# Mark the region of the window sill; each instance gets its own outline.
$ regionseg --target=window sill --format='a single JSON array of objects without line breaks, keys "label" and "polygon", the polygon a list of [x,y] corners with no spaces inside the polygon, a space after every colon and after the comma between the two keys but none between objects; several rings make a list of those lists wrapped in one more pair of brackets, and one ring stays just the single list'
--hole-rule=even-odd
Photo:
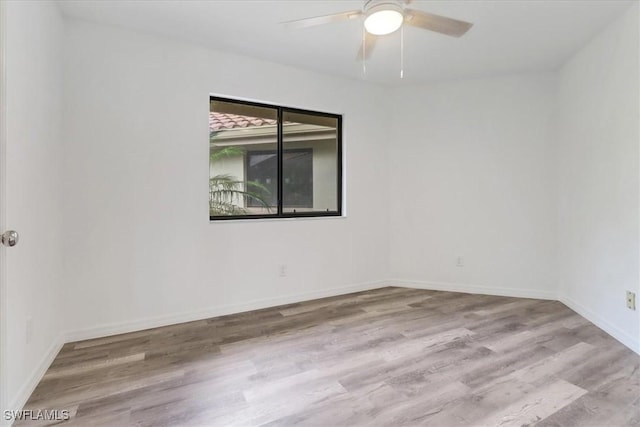
[{"label": "window sill", "polygon": [[307,217],[302,216],[300,217],[285,217],[263,218],[241,218],[225,219],[209,220],[210,225],[211,224],[238,223],[271,222],[278,222],[301,221],[333,220],[347,219],[346,213],[341,215],[313,216]]}]

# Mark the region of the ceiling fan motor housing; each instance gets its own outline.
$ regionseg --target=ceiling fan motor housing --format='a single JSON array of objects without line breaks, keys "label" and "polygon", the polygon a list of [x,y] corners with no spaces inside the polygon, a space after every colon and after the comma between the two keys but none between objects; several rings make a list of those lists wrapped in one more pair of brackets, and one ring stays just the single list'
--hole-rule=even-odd
[{"label": "ceiling fan motor housing", "polygon": [[393,10],[398,12],[402,14],[404,9],[403,5],[404,1],[392,0],[368,0],[364,5],[363,9],[364,15],[368,16],[376,12],[384,10]]}]

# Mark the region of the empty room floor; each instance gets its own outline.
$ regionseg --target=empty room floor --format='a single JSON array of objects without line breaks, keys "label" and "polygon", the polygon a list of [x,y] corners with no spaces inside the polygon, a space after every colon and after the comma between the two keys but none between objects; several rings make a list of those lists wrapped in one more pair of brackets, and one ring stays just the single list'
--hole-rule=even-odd
[{"label": "empty room floor", "polygon": [[65,345],[30,398],[25,409],[68,409],[71,416],[66,425],[221,425],[274,425],[353,426],[357,425],[484,426],[631,426],[640,425],[640,357],[559,302],[390,287],[85,341]]}]

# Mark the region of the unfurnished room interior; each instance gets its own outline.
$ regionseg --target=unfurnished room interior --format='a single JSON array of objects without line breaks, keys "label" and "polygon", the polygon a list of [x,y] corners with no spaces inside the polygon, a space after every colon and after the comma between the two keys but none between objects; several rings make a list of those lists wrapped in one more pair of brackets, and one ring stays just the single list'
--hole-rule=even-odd
[{"label": "unfurnished room interior", "polygon": [[594,0],[431,1],[427,0],[113,0],[0,0],[0,425],[147,426],[640,426],[640,10],[638,1]]}]

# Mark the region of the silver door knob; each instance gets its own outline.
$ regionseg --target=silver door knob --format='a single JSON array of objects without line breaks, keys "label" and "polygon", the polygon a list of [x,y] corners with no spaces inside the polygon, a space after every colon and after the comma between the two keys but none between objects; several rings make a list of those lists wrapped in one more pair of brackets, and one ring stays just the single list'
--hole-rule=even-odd
[{"label": "silver door knob", "polygon": [[1,241],[4,246],[12,247],[16,245],[19,241],[19,237],[18,232],[17,232],[13,230],[9,230],[7,231],[1,235]]}]

